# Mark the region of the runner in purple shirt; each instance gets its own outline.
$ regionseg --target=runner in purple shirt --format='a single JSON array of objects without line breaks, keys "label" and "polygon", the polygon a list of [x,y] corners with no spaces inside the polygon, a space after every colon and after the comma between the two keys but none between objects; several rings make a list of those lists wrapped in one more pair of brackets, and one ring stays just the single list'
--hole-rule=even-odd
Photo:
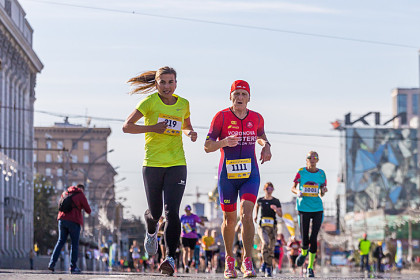
[{"label": "runner in purple shirt", "polygon": [[188,274],[191,264],[191,259],[193,258],[194,250],[198,237],[196,229],[196,224],[204,225],[199,216],[196,215],[191,212],[191,205],[186,205],[185,210],[186,214],[182,215],[181,220],[182,230],[181,234],[183,249],[183,262],[185,266],[184,272]]}]

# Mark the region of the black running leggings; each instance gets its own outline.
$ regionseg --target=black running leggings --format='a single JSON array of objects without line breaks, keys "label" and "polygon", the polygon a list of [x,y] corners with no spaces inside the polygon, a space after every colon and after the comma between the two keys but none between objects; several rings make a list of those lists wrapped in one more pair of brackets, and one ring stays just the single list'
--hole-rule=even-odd
[{"label": "black running leggings", "polygon": [[[317,252],[317,236],[321,227],[323,220],[323,211],[315,212],[303,212],[299,211],[299,220],[300,230],[302,238],[302,249],[309,249],[310,252],[314,254]],[[311,235],[309,236],[310,221],[312,218],[312,224]]]},{"label": "black running leggings", "polygon": [[179,210],[185,187],[187,170],[186,171],[186,166],[175,166],[171,167],[143,167],[143,177],[148,206],[149,207],[144,214],[147,230],[149,234],[155,233],[157,224],[162,214],[163,206],[164,205],[166,221],[164,231],[164,236],[167,255],[174,258],[179,244],[181,228],[179,216]]}]

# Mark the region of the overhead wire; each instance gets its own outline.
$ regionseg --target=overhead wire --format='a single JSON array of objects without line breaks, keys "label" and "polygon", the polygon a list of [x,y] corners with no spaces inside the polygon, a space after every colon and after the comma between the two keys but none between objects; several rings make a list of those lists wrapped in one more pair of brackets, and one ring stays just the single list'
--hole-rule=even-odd
[{"label": "overhead wire", "polygon": [[136,15],[183,21],[198,23],[226,26],[240,28],[282,33],[289,34],[322,38],[329,39],[340,40],[379,45],[413,49],[417,50],[419,46],[372,40],[363,39],[341,36],[323,34],[290,30],[259,26],[216,21],[193,18],[147,13],[131,10],[132,11],[112,8],[105,8],[101,7],[84,5],[42,0],[25,0],[28,1],[35,2],[54,5],[64,6],[87,9],[110,12],[128,14]]},{"label": "overhead wire", "polygon": [[[126,121],[124,119],[112,118],[101,117],[85,115],[72,114],[52,112],[44,110],[34,110],[22,108],[11,106],[0,106],[0,108],[10,109],[17,110],[22,110],[45,114],[57,117],[70,118],[82,118],[103,121],[122,122]],[[338,134],[325,134],[309,133],[299,132],[277,131],[273,131],[267,130],[265,134],[278,135],[289,136],[308,137],[331,138],[361,138],[357,136],[353,136],[345,135],[347,136],[342,136]],[[384,139],[402,141],[400,140],[419,141],[417,137],[410,138],[394,137],[381,137],[375,136],[371,137],[367,136],[364,136],[363,139]],[[194,128],[198,129],[207,130],[210,128],[207,126],[194,125]],[[375,126],[371,128],[376,128]]]}]

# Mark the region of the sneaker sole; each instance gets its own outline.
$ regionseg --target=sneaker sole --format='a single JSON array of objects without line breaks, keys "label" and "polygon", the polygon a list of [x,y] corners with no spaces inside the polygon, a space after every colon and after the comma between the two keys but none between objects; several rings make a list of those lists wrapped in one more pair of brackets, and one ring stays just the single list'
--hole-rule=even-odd
[{"label": "sneaker sole", "polygon": [[163,262],[165,263],[163,263],[159,266],[159,270],[161,270],[161,273],[164,274],[169,275],[167,276],[172,276],[174,274],[174,270],[169,263]]},{"label": "sneaker sole", "polygon": [[236,275],[233,275],[229,276],[224,274],[224,278],[227,279],[233,279],[238,277],[236,273]]}]

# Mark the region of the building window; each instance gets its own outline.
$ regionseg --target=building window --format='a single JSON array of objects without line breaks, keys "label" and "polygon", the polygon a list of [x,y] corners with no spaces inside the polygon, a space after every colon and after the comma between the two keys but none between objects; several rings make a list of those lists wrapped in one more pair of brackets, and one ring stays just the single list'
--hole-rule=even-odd
[{"label": "building window", "polygon": [[63,176],[63,169],[62,168],[58,168],[57,171],[57,176]]},{"label": "building window", "polygon": [[58,154],[57,157],[57,162],[62,163],[63,162],[63,158],[61,154]]},{"label": "building window", "polygon": [[51,141],[46,141],[46,148],[48,149],[52,149],[52,145]]},{"label": "building window", "polygon": [[84,163],[89,163],[89,156],[88,155],[84,155],[83,160]]},{"label": "building window", "polygon": [[37,162],[37,153],[34,153],[33,156],[33,161],[36,162]]},{"label": "building window", "polygon": [[58,180],[57,182],[57,186],[56,186],[58,190],[62,190],[63,188],[63,184],[62,180]]},{"label": "building window", "polygon": [[57,141],[57,149],[63,149],[63,141]]},{"label": "building window", "polygon": [[78,147],[78,140],[73,140],[72,143],[72,149],[77,149]]},{"label": "building window", "polygon": [[51,168],[46,168],[45,171],[45,175],[47,176],[51,176]]},{"label": "building window", "polygon": [[84,143],[83,141],[83,150],[89,150],[89,142],[85,141]]},{"label": "building window", "polygon": [[46,154],[46,162],[52,162],[52,158],[51,154]]},{"label": "building window", "polygon": [[33,143],[33,148],[37,148],[37,141],[36,139]]},{"label": "building window", "polygon": [[412,114],[414,115],[418,115],[418,108],[419,102],[418,97],[419,99],[419,94],[413,94],[412,97]]},{"label": "building window", "polygon": [[397,114],[404,112],[407,112],[407,95],[405,94],[399,94],[397,97]]},{"label": "building window", "polygon": [[77,155],[71,155],[72,159],[73,164],[74,163],[77,163],[78,162],[78,158]]}]

